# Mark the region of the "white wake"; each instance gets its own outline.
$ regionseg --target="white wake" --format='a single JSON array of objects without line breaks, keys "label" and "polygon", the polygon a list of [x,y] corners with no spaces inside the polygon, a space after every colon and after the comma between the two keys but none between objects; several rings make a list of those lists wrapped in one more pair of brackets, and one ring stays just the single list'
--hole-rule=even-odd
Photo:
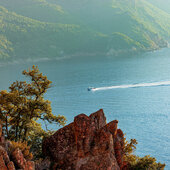
[{"label": "white wake", "polygon": [[150,83],[146,83],[132,84],[123,85],[113,86],[102,87],[94,88],[90,89],[93,91],[105,90],[114,89],[128,88],[143,87],[148,87],[159,86],[163,86],[170,85],[170,81],[164,81],[160,82],[156,82]]}]

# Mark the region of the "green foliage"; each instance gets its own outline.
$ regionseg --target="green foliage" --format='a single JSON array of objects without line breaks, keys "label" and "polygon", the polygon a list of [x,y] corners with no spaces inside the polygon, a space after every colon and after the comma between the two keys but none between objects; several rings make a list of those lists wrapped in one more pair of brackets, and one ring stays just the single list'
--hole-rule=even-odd
[{"label": "green foliage", "polygon": [[123,158],[125,162],[127,162],[129,169],[134,170],[163,170],[165,166],[165,164],[161,164],[160,162],[157,163],[155,158],[154,157],[150,157],[150,155],[144,156],[145,157],[140,157],[135,155],[134,152],[136,148],[137,143],[136,139],[131,139],[130,142],[127,141],[125,137],[124,136],[124,140],[123,155],[124,156]]},{"label": "green foliage", "polygon": [[33,128],[32,129],[30,133],[29,132],[29,137],[28,142],[29,146],[31,146],[30,152],[31,151],[33,154],[34,152],[34,159],[39,159],[44,157],[44,155],[42,153],[42,144],[43,138],[47,137],[53,134],[54,132],[55,131],[46,130],[46,131],[43,129],[42,129],[40,124],[36,122],[35,121],[35,125],[31,127]]},{"label": "green foliage", "polygon": [[2,35],[0,35],[0,59],[4,59],[8,58],[12,55],[13,51],[12,44],[10,41],[8,41],[6,37]]},{"label": "green foliage", "polygon": [[[114,47],[114,49],[128,49],[132,48],[141,49],[143,48],[142,44],[141,44],[138,42],[132,39],[126,35],[122,33],[118,32],[114,32],[116,33],[113,33],[111,38],[113,46],[112,44],[112,47]],[[116,42],[118,43],[113,43]]]},{"label": "green foliage", "polygon": [[143,158],[136,156],[131,156],[134,157],[134,162],[133,159],[132,160],[131,158],[132,162],[130,162],[130,169],[135,170],[140,170],[138,169],[143,170],[164,170],[165,166],[165,164],[161,164],[160,162],[157,163],[155,158],[153,157],[151,157],[149,155],[142,157]]},{"label": "green foliage", "polygon": [[124,154],[124,158],[127,162],[128,160],[129,155],[131,155],[136,148],[137,143],[136,139],[132,139],[131,138],[130,143],[125,139],[127,138],[124,138],[124,148],[123,152]]},{"label": "green foliage", "polygon": [[[60,125],[64,125],[66,120],[64,116],[59,116],[61,115],[56,116],[52,114],[51,105],[50,101],[44,99],[44,95],[50,86],[51,82],[47,78],[47,77],[43,75],[39,72],[38,67],[33,66],[31,70],[27,71],[23,71],[23,75],[24,75],[30,78],[31,82],[29,84],[25,81],[17,81],[11,84],[9,92],[5,91],[4,90],[0,92],[0,118],[3,122],[3,125],[5,129],[5,135],[8,139],[18,141],[27,141],[30,146],[32,151],[36,151],[39,156],[39,154],[36,150],[37,146],[35,145],[42,146],[37,144],[42,142],[43,137],[47,136],[50,133],[43,130],[40,122],[44,122],[47,129],[49,123],[54,123]],[[39,152],[41,152],[41,148],[40,150]]]}]

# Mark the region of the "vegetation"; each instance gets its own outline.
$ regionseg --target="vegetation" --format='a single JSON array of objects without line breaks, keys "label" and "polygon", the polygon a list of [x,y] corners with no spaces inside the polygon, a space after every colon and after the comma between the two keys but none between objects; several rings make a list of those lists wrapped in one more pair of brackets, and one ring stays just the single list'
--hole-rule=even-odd
[{"label": "vegetation", "polygon": [[134,152],[136,148],[137,142],[135,139],[131,139],[129,143],[126,139],[125,137],[124,139],[124,143],[125,143],[123,148],[124,150],[123,156],[124,154],[124,160],[127,162],[129,169],[134,170],[146,170],[150,169],[155,170],[163,170],[165,166],[165,164],[161,164],[160,162],[157,163],[155,158],[154,157],[150,157],[150,155],[144,156],[145,157],[140,157],[135,155]]},{"label": "vegetation", "polygon": [[[2,20],[0,20],[0,24],[2,28],[1,31],[2,36],[10,43],[13,50],[11,55],[9,47],[4,50],[5,55],[0,56],[0,58],[6,58],[2,56],[7,55],[14,59],[19,58],[25,59],[29,58],[33,58],[34,55],[37,58],[41,58],[56,57],[66,54],[71,54],[77,51],[77,52],[81,53],[86,52],[93,52],[95,48],[102,49],[98,51],[100,51],[105,49],[107,37],[103,35],[89,29],[86,29],[78,25],[71,24],[49,23],[42,22],[25,17],[18,15],[15,13],[10,12],[6,9],[0,6],[0,15],[2,16]],[[95,45],[90,45],[89,42],[93,43]]]},{"label": "vegetation", "polygon": [[1,35],[0,36],[0,59],[4,59],[9,58],[13,51],[13,48],[11,46],[11,42],[9,42],[5,36]]},{"label": "vegetation", "polygon": [[[23,71],[23,74],[31,79],[31,82],[27,83],[26,81],[17,81],[12,84],[9,88],[9,92],[4,90],[0,92],[0,118],[3,122],[3,126],[5,131],[5,137],[11,140],[20,143],[14,143],[14,145],[24,146],[28,144],[31,148],[31,151],[36,154],[33,154],[37,157],[41,156],[41,147],[42,139],[52,133],[52,132],[48,130],[48,124],[54,123],[60,125],[64,125],[66,120],[64,116],[59,116],[61,115],[56,116],[52,114],[51,105],[50,101],[44,99],[44,95],[49,87],[50,87],[51,81],[48,80],[46,76],[39,72],[38,67],[33,66],[31,70],[27,71]],[[40,126],[42,121],[46,127],[46,131]],[[28,143],[22,143],[26,141]]]},{"label": "vegetation", "polygon": [[[61,0],[57,1],[53,0],[16,0],[15,2],[12,0],[0,0],[0,26],[1,30],[0,35],[0,59],[5,59],[9,60],[9,58],[16,60],[19,58],[25,59],[34,57],[39,58],[52,58],[65,55],[88,53],[106,53],[112,50],[122,50],[126,51],[130,48],[134,52],[152,50],[167,46],[167,42],[170,38],[170,33],[169,29],[170,23],[170,14],[156,7],[145,0],[132,1],[128,0],[124,1],[114,0],[108,0],[104,1],[100,0],[92,0],[85,4],[81,1],[77,0],[69,0],[71,1]],[[120,39],[120,44],[115,40]]]},{"label": "vegetation", "polygon": [[33,159],[33,155],[30,151],[30,146],[28,146],[26,141],[22,142],[21,141],[15,142],[16,141],[11,141],[11,143],[8,149],[8,152],[12,153],[15,149],[19,148],[22,152],[24,156],[25,159],[28,160],[32,160]]},{"label": "vegetation", "polygon": [[152,4],[156,6],[156,7],[161,9],[165,11],[170,14],[170,0],[147,0]]}]

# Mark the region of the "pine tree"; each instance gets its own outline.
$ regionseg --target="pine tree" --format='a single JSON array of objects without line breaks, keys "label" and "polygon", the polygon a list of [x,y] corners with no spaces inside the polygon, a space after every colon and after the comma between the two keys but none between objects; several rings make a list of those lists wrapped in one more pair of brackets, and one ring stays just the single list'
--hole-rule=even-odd
[{"label": "pine tree", "polygon": [[48,135],[48,132],[41,128],[41,124],[43,121],[47,130],[48,124],[55,123],[59,125],[64,125],[66,120],[64,116],[57,116],[52,113],[51,105],[50,101],[44,99],[44,95],[50,87],[52,82],[48,80],[46,76],[39,72],[38,66],[34,66],[30,69],[28,71],[24,70],[22,74],[30,78],[30,82],[22,81],[17,81],[11,84],[9,88],[9,92],[4,90],[0,92],[0,118],[3,122],[3,125],[6,138],[17,141],[27,141],[34,149],[37,141],[41,142],[43,137]]}]

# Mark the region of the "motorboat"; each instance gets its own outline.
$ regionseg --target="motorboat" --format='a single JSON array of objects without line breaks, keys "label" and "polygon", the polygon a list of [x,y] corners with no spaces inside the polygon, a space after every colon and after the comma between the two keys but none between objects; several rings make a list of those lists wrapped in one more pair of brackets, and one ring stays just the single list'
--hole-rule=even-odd
[{"label": "motorboat", "polygon": [[88,87],[87,90],[90,91],[96,88],[92,87]]}]

